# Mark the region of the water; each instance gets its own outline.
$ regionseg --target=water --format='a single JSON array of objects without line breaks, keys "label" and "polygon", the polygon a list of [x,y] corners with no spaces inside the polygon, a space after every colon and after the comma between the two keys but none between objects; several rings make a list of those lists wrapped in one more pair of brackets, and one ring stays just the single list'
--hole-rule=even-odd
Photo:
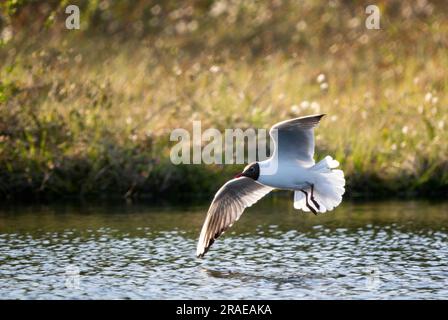
[{"label": "water", "polygon": [[207,208],[154,208],[141,205],[111,206],[106,205],[6,207],[0,208],[0,298],[5,299],[332,299],[448,299],[448,293],[448,203],[411,202],[357,203],[347,202],[335,211],[318,216],[293,211],[290,199],[267,199],[246,211],[240,220],[222,237],[218,239],[204,259],[195,259],[195,248],[198,235]]}]

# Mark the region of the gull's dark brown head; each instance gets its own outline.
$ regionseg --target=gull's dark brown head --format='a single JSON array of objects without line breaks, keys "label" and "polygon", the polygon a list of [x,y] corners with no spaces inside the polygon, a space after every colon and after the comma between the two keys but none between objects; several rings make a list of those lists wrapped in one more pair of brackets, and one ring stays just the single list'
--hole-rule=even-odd
[{"label": "gull's dark brown head", "polygon": [[235,176],[235,178],[242,177],[246,177],[256,180],[259,178],[260,172],[260,168],[258,163],[257,162],[253,162],[245,167],[243,171],[239,174]]}]

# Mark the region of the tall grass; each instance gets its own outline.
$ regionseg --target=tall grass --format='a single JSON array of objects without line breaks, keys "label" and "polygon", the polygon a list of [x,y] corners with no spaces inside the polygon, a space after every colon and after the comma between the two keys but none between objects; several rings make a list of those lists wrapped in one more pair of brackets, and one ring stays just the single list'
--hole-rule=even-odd
[{"label": "tall grass", "polygon": [[[89,25],[80,31],[63,30],[63,16],[58,8],[46,11],[44,22],[55,12],[53,25],[45,29],[23,24],[29,6],[18,8],[16,13],[3,13],[3,44],[0,51],[0,197],[69,196],[93,196],[112,195],[172,198],[210,195],[240,167],[229,166],[173,166],[169,160],[171,130],[180,127],[189,129],[193,120],[202,120],[203,128],[268,128],[278,120],[321,112],[328,114],[316,131],[317,156],[335,155],[346,173],[349,195],[446,194],[448,183],[448,99],[446,94],[448,86],[448,14],[442,2],[422,2],[412,7],[399,1],[378,1],[382,11],[381,30],[367,30],[364,26],[364,2],[349,4],[341,1],[273,1],[264,2],[252,1],[185,1],[181,6],[170,3],[138,1],[141,11],[126,15],[124,9],[119,10],[117,2],[105,1],[110,7],[91,7]],[[121,12],[114,21],[101,16]],[[109,31],[114,22],[123,28]]]}]

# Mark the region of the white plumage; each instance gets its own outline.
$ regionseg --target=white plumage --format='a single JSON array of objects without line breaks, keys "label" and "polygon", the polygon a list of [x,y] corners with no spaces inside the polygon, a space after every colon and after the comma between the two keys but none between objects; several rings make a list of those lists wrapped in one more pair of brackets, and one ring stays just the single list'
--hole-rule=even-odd
[{"label": "white plumage", "polygon": [[338,169],[339,162],[328,156],[316,164],[314,160],[314,128],[324,115],[314,115],[289,120],[278,123],[271,128],[270,133],[271,137],[274,141],[275,147],[272,157],[264,161],[254,163],[246,167],[240,177],[230,180],[217,192],[208,211],[199,239],[197,249],[197,257],[203,256],[218,237],[238,220],[245,208],[252,205],[273,189],[294,190],[294,208],[313,213],[331,211],[341,203],[345,188],[344,172]]}]

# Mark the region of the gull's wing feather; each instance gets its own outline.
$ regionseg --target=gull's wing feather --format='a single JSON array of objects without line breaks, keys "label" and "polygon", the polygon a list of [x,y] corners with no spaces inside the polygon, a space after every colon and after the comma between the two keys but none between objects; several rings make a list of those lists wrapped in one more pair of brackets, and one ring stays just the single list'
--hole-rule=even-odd
[{"label": "gull's wing feather", "polygon": [[277,157],[278,161],[289,161],[293,160],[301,163],[306,166],[310,166],[315,164],[314,157],[314,128],[325,114],[320,114],[292,119],[280,122],[274,125],[270,130],[270,137],[274,140],[275,146],[273,157]]},{"label": "gull's wing feather", "polygon": [[263,185],[250,178],[244,177],[240,177],[229,181],[220,188],[216,194],[211,204],[201,231],[197,247],[197,256],[202,258],[216,239],[239,219],[245,208],[250,206],[255,203],[274,188]]}]

